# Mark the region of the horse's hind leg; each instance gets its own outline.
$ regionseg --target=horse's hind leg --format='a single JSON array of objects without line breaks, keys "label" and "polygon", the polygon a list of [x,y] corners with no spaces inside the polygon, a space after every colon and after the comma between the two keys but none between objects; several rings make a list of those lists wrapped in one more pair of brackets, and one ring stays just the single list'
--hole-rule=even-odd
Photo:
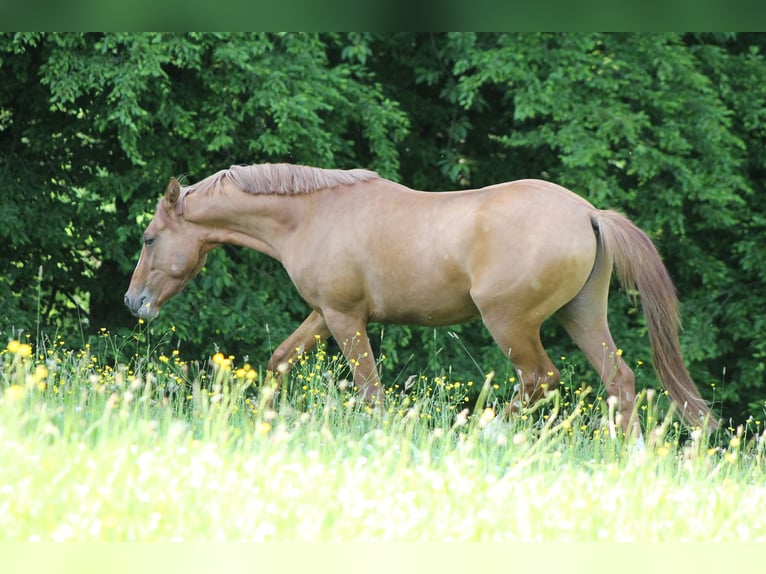
[{"label": "horse's hind leg", "polygon": [[560,379],[559,371],[552,363],[543,346],[540,337],[540,324],[534,321],[527,325],[523,320],[509,318],[506,314],[493,315],[489,313],[482,313],[483,322],[503,352],[510,360],[515,368],[518,384],[518,390],[514,395],[508,408],[511,413],[518,412],[522,408],[533,404],[548,392],[558,386]]},{"label": "horse's hind leg", "polygon": [[590,282],[577,297],[559,311],[556,315],[560,322],[600,376],[609,397],[614,397],[620,417],[620,423],[626,434],[635,433],[636,436],[641,436],[640,426],[634,414],[635,398],[635,375],[622,359],[620,351],[613,340],[606,319],[606,291]]},{"label": "horse's hind leg", "polygon": [[539,325],[527,333],[514,335],[506,340],[507,347],[500,347],[510,349],[509,358],[515,369],[518,382],[518,389],[511,400],[509,407],[511,413],[520,411],[523,407],[530,406],[546,395],[550,391],[558,387],[560,382],[560,374],[558,369],[554,366],[542,345],[539,334]]}]

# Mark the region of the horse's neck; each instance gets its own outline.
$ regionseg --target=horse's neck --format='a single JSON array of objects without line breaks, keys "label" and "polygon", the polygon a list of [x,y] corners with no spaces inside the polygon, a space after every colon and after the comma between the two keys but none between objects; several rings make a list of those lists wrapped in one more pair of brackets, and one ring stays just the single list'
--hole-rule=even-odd
[{"label": "horse's neck", "polygon": [[239,245],[259,251],[281,261],[282,246],[291,233],[297,228],[304,215],[304,207],[308,198],[286,196],[250,194],[225,186],[220,193],[213,192],[196,197],[190,196],[189,211],[187,219],[208,228],[209,243]]}]

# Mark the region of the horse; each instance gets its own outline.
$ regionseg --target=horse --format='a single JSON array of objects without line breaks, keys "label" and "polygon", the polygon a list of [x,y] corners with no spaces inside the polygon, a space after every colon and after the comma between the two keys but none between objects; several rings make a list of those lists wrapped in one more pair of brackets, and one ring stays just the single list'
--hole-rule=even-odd
[{"label": "horse", "polygon": [[233,165],[186,187],[172,177],[143,236],[143,248],[123,301],[134,315],[149,320],[202,269],[209,251],[225,243],[254,249],[278,260],[311,310],[300,326],[275,349],[266,367],[277,385],[296,357],[330,336],[339,343],[362,400],[382,405],[383,390],[366,329],[368,322],[437,326],[456,324],[478,317],[516,370],[518,385],[507,408],[510,414],[534,403],[559,384],[559,372],[546,353],[539,336],[542,322],[554,315],[600,376],[609,397],[616,401],[623,431],[641,434],[634,412],[636,398],[634,373],[623,360],[607,324],[607,303],[613,266],[621,285],[629,294],[638,292],[647,322],[655,373],[688,424],[714,428],[717,424],[684,365],[679,342],[679,304],[671,277],[650,237],[625,216],[613,210],[600,210],[573,192],[557,184],[535,179],[524,179],[471,190],[432,192],[414,190],[363,169],[339,170],[287,164]]}]

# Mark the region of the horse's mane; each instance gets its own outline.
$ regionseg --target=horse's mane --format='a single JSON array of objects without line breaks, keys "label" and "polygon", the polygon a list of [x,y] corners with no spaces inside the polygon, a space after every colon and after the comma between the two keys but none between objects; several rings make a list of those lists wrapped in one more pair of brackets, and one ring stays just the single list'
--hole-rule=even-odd
[{"label": "horse's mane", "polygon": [[243,191],[253,194],[293,195],[310,193],[322,189],[368,181],[379,178],[377,173],[369,170],[361,169],[342,170],[338,169],[327,169],[282,163],[281,164],[235,165],[220,171],[182,190],[182,198],[191,193],[208,191],[215,188],[220,189],[224,177]]}]

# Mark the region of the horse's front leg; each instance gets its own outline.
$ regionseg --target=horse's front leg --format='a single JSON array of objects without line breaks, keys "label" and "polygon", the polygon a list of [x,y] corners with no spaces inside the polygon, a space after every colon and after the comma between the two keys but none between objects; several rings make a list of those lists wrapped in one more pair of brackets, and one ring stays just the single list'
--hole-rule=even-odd
[{"label": "horse's front leg", "polygon": [[354,383],[364,401],[382,407],[384,394],[380,381],[369,339],[366,330],[366,320],[339,312],[324,310],[324,316],[328,327],[333,337],[339,344],[346,360],[350,365],[353,375]]},{"label": "horse's front leg", "polygon": [[270,359],[267,366],[268,377],[274,383],[274,396],[279,389],[283,377],[293,366],[296,358],[303,353],[312,349],[322,340],[330,336],[330,332],[322,315],[314,309],[294,332],[277,347]]}]

